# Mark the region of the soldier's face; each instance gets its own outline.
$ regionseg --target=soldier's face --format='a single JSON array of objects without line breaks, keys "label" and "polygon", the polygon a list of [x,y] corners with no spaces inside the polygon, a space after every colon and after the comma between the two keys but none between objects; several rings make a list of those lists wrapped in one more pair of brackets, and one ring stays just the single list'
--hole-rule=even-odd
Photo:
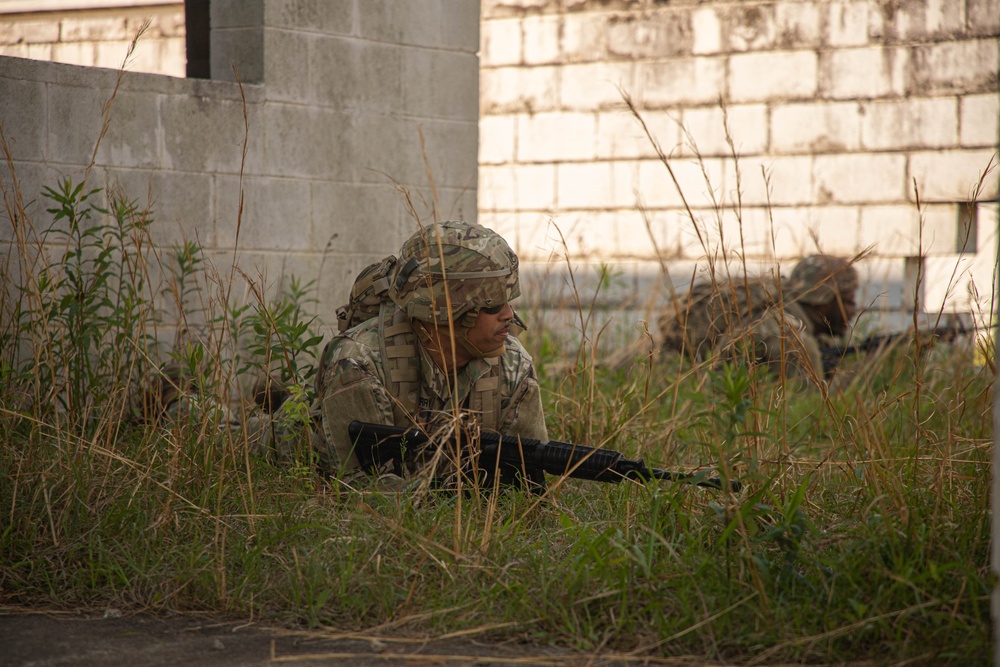
[{"label": "soldier's face", "polygon": [[837,336],[844,334],[856,314],[857,309],[856,304],[856,297],[854,293],[850,293],[821,306],[819,308],[820,313],[827,324],[831,334]]},{"label": "soldier's face", "polygon": [[509,335],[509,327],[514,316],[514,311],[508,302],[501,307],[488,309],[480,309],[473,327],[467,333],[467,340],[480,350],[491,351],[503,346]]}]

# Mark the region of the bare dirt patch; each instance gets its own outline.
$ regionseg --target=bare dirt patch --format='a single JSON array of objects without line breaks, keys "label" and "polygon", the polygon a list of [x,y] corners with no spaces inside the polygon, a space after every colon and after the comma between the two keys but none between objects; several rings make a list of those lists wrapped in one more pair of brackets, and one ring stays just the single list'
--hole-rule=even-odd
[{"label": "bare dirt patch", "polygon": [[392,665],[472,665],[490,667],[505,665],[560,667],[587,665],[610,667],[641,664],[683,667],[710,667],[715,664],[696,658],[654,658],[612,654],[596,654],[573,652],[551,647],[511,643],[500,644],[481,642],[471,638],[448,638],[426,639],[408,637],[301,631],[201,616],[173,616],[101,614],[16,610],[0,609],[0,664],[12,667],[44,667],[68,665],[153,667],[163,665],[196,665],[208,667],[252,667],[288,663],[305,666],[347,666],[368,667]]}]

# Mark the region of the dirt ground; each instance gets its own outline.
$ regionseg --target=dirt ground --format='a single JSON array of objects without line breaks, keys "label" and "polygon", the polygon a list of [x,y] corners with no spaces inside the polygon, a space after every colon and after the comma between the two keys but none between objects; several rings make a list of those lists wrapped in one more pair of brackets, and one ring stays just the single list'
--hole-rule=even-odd
[{"label": "dirt ground", "polygon": [[143,667],[189,665],[212,667],[253,667],[286,663],[304,666],[353,666],[422,665],[494,667],[513,665],[528,667],[663,665],[674,667],[712,667],[717,664],[694,658],[651,659],[625,655],[575,653],[550,647],[515,644],[489,644],[470,637],[454,637],[429,640],[388,636],[300,632],[248,623],[192,616],[123,615],[112,611],[101,614],[83,614],[63,612],[36,612],[0,608],[0,667],[45,667],[70,665]]}]

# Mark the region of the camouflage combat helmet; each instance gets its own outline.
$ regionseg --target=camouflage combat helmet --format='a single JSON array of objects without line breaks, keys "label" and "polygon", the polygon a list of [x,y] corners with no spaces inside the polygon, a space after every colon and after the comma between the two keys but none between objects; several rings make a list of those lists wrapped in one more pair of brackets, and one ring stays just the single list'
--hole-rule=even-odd
[{"label": "camouflage combat helmet", "polygon": [[465,314],[501,305],[519,296],[517,257],[502,237],[485,227],[467,222],[453,221],[429,226],[420,230],[404,243],[391,279],[388,294],[392,301],[411,318],[433,325],[446,326],[450,316],[455,323]]},{"label": "camouflage combat helmet", "polygon": [[858,273],[848,260],[836,256],[819,254],[802,258],[792,272],[786,288],[798,302],[810,305],[821,305],[836,300],[838,291],[842,298],[854,294],[858,287]]}]

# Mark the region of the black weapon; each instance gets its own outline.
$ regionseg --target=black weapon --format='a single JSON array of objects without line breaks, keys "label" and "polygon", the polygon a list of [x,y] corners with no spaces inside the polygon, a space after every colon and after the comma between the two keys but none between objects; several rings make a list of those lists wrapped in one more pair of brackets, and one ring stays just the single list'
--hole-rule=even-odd
[{"label": "black weapon", "polygon": [[915,332],[909,331],[873,334],[858,343],[824,346],[820,350],[824,375],[828,380],[846,355],[865,353],[880,350],[898,341],[917,339],[939,339],[947,341],[954,340],[958,335],[969,332],[965,327],[952,324],[929,329],[920,329]]},{"label": "black weapon", "polygon": [[[610,483],[618,483],[625,479],[640,480],[661,479],[718,489],[725,488],[720,478],[706,478],[701,474],[679,473],[648,467],[641,461],[626,459],[620,452],[555,441],[545,441],[481,431],[479,436],[480,450],[477,466],[479,472],[489,474],[500,470],[502,482],[507,480],[502,471],[543,471],[549,474]],[[431,439],[421,429],[387,426],[355,421],[350,422],[348,429],[356,455],[363,469],[369,472],[384,464],[403,461],[408,452],[417,451]],[[735,492],[740,490],[741,482],[731,479],[728,486]]]}]

